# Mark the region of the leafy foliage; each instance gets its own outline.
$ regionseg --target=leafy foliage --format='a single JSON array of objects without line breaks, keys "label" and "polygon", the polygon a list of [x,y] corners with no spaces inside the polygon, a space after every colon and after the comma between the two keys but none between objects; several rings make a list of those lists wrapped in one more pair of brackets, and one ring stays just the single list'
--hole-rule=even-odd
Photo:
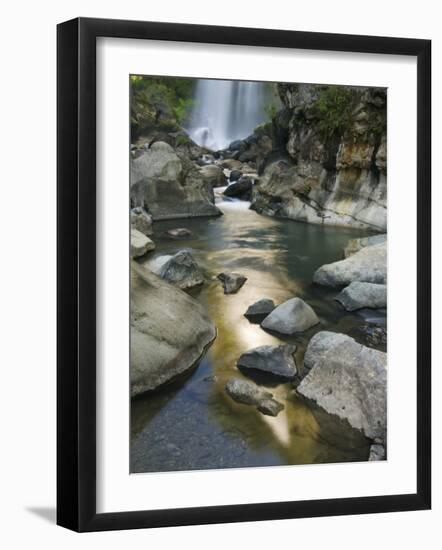
[{"label": "leafy foliage", "polygon": [[185,122],[193,105],[192,99],[195,80],[191,79],[167,77],[155,77],[135,75],[131,75],[130,79],[131,101],[131,116],[132,134],[136,136],[158,127],[167,130],[175,130],[178,125]]},{"label": "leafy foliage", "polygon": [[318,129],[323,140],[329,140],[335,133],[342,134],[350,128],[352,120],[351,117],[354,97],[352,91],[347,88],[339,86],[329,86],[320,90],[319,94],[313,105],[313,112],[318,121]]}]

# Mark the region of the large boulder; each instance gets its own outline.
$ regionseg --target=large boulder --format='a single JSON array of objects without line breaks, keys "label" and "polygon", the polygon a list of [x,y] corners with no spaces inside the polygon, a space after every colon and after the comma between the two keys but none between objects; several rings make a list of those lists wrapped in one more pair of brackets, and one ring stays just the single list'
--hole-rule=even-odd
[{"label": "large boulder", "polygon": [[133,262],[131,277],[131,345],[130,378],[132,396],[155,389],[192,368],[199,360],[216,335],[215,326],[208,317],[202,305],[185,293],[158,278],[157,276]]},{"label": "large boulder", "polygon": [[274,309],[261,323],[262,328],[283,334],[290,335],[299,332],[303,332],[315,325],[319,323],[319,319],[313,309],[305,302],[300,298],[296,297],[288,300]]},{"label": "large boulder", "polygon": [[148,252],[155,249],[155,245],[153,241],[136,229],[131,229],[130,236],[130,251],[131,257],[138,257],[142,256]]},{"label": "large boulder", "polygon": [[244,176],[239,179],[239,180],[232,183],[225,189],[224,194],[229,197],[238,198],[245,200],[249,200],[250,199],[253,186],[253,181],[250,177]]},{"label": "large boulder", "polygon": [[355,281],[343,289],[335,299],[342,304],[347,311],[352,311],[363,308],[385,308],[387,305],[387,285],[386,285]]},{"label": "large boulder", "polygon": [[256,406],[261,413],[271,416],[277,416],[284,406],[273,398],[273,394],[261,388],[255,384],[249,381],[237,378],[232,378],[227,383],[225,387],[227,394],[235,401],[243,404]]},{"label": "large boulder", "polygon": [[292,345],[264,345],[250,350],[242,354],[237,361],[237,366],[246,369],[252,369],[261,371],[285,378],[289,379],[293,379],[297,373],[297,369],[295,359],[293,355],[296,350],[296,346]]},{"label": "large boulder", "polygon": [[221,187],[227,185],[227,179],[221,167],[217,165],[213,164],[208,164],[200,168],[200,172],[203,177],[204,181],[213,187]]},{"label": "large boulder", "polygon": [[367,237],[354,239],[350,239],[344,249],[344,257],[346,258],[357,252],[363,248],[369,246],[386,242],[387,238],[387,234],[378,234]]},{"label": "large boulder", "polygon": [[333,287],[339,287],[346,286],[355,281],[366,282],[386,285],[387,279],[387,242],[379,244],[365,247],[354,254],[343,260],[321,266],[314,274],[313,281],[318,284]]},{"label": "large boulder", "polygon": [[351,426],[361,431],[368,438],[385,440],[387,427],[387,384],[386,353],[363,346],[347,335],[323,331],[316,334],[309,342],[304,359],[305,366],[309,371],[296,390],[299,394],[312,401],[329,413],[348,421]]},{"label": "large boulder", "polygon": [[131,210],[130,216],[131,224],[131,228],[135,229],[147,236],[152,235],[153,231],[152,226],[152,217],[146,212],[144,208],[140,207],[136,207]]},{"label": "large boulder", "polygon": [[214,204],[214,198],[212,186],[208,183],[200,172],[200,167],[184,155],[179,156],[169,144],[164,142],[155,142],[139,156],[131,160],[131,173],[130,177],[131,189],[130,193],[132,206],[141,206],[147,209],[154,220],[204,216],[214,216],[222,214]]},{"label": "large boulder", "polygon": [[197,263],[190,252],[187,250],[181,250],[174,255],[163,264],[159,272],[160,277],[182,289],[189,289],[204,283],[204,277]]},{"label": "large boulder", "polygon": [[249,306],[247,310],[244,315],[250,322],[257,323],[261,323],[276,307],[273,300],[264,298],[260,300]]},{"label": "large boulder", "polygon": [[244,284],[248,280],[245,276],[239,273],[231,272],[224,272],[217,275],[217,277],[221,282],[223,286],[225,294],[232,294],[237,292]]}]

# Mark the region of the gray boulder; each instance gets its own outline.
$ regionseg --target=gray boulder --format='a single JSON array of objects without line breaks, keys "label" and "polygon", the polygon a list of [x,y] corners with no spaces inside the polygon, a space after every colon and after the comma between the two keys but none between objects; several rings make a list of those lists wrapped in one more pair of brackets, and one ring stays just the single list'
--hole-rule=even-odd
[{"label": "gray boulder", "polygon": [[132,262],[131,279],[131,317],[130,380],[132,396],[157,388],[192,368],[197,363],[216,336],[215,326],[208,317],[202,305],[182,291],[161,280],[151,272]]},{"label": "gray boulder", "polygon": [[237,292],[243,286],[247,279],[244,275],[238,273],[232,272],[224,272],[217,275],[217,278],[222,282],[225,294],[232,294]]},{"label": "gray boulder", "polygon": [[203,177],[204,181],[208,183],[211,187],[221,187],[227,185],[227,179],[221,167],[217,165],[213,164],[208,164],[200,168],[200,172]]},{"label": "gray boulder", "polygon": [[152,217],[146,212],[144,208],[140,207],[132,208],[130,215],[131,223],[131,228],[135,229],[147,236],[151,235],[153,233],[152,224]]},{"label": "gray boulder", "polygon": [[347,311],[352,311],[366,307],[369,308],[385,308],[387,305],[387,285],[363,282],[355,281],[343,289],[335,299],[342,304]]},{"label": "gray boulder", "polygon": [[147,209],[154,220],[221,215],[221,211],[214,205],[213,189],[200,172],[200,167],[182,153],[180,157],[171,146],[164,142],[159,141],[154,143],[138,157],[131,160],[130,189],[131,205],[135,206],[141,206]]},{"label": "gray boulder", "polygon": [[387,242],[379,244],[365,247],[354,254],[343,260],[324,265],[315,272],[313,278],[314,282],[321,285],[333,287],[340,287],[348,285],[355,281],[366,282],[380,284],[386,284],[387,280]]},{"label": "gray boulder", "polygon": [[385,460],[386,456],[385,449],[383,445],[381,444],[374,444],[370,446],[369,459],[369,461],[380,461]]},{"label": "gray boulder", "polygon": [[227,383],[225,387],[227,394],[235,401],[243,404],[256,406],[260,412],[266,415],[273,416],[277,416],[280,411],[284,409],[284,405],[280,403],[273,398],[273,394],[261,388],[252,382],[245,380],[236,378],[232,378]]},{"label": "gray boulder", "polygon": [[387,425],[387,411],[386,394],[387,384],[386,353],[363,346],[347,335],[323,331],[316,334],[310,341],[305,354],[304,363],[309,372],[303,379],[297,389],[298,393],[308,399],[313,401],[325,411],[348,421],[352,427],[359,430],[367,437],[371,439],[379,438],[385,441]]},{"label": "gray boulder", "polygon": [[346,258],[357,252],[363,248],[369,246],[386,242],[387,238],[387,234],[380,234],[376,235],[373,235],[369,237],[354,239],[349,240],[344,250],[344,257]]},{"label": "gray boulder", "polygon": [[182,289],[187,289],[204,284],[204,277],[198,265],[189,251],[185,250],[181,250],[174,255],[163,264],[159,272],[160,277]]},{"label": "gray boulder", "polygon": [[155,249],[155,245],[153,241],[136,229],[131,229],[130,238],[130,251],[131,257],[138,257],[142,256],[148,252]]},{"label": "gray boulder", "polygon": [[293,354],[296,350],[296,345],[263,345],[246,352],[240,356],[237,362],[237,366],[242,368],[259,370],[268,373],[285,378],[290,379],[294,378],[297,373],[296,363]]},{"label": "gray boulder", "polygon": [[247,310],[244,315],[250,322],[257,323],[261,323],[276,307],[272,299],[262,299],[249,306]]},{"label": "gray boulder", "polygon": [[288,300],[274,309],[264,320],[261,324],[262,328],[287,335],[305,331],[319,323],[319,319],[313,309],[301,299],[296,297]]}]

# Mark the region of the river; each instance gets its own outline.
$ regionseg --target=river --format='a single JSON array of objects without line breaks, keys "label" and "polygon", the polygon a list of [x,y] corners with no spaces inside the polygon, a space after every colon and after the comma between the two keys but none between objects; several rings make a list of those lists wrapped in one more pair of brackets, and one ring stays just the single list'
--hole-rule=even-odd
[{"label": "river", "polygon": [[[225,394],[224,386],[229,378],[245,376],[236,368],[236,360],[244,352],[260,345],[288,342],[297,344],[296,359],[300,366],[308,340],[320,329],[353,334],[355,328],[369,321],[385,324],[385,313],[365,311],[349,314],[333,299],[338,291],[312,286],[312,275],[320,265],[341,259],[343,248],[349,239],[367,235],[367,231],[320,226],[262,216],[249,209],[248,201],[224,200],[218,195],[217,205],[224,213],[222,217],[164,221],[154,223],[156,251],[145,263],[156,261],[158,257],[174,253],[183,248],[190,249],[196,260],[206,273],[206,283],[191,295],[205,305],[217,328],[217,337],[200,364],[188,375],[156,392],[131,400],[131,473],[275,465],[328,463],[367,460],[370,442],[353,429],[299,399],[290,383],[275,385],[271,379],[259,379],[286,408],[276,417],[265,416],[252,407],[235,403]],[[261,298],[272,298],[277,305],[294,296],[300,296],[314,308],[322,323],[303,334],[292,337],[278,337],[249,322],[244,316],[247,307]],[[249,279],[237,294],[225,295],[216,275],[224,270],[242,272]],[[174,240],[165,236],[165,230],[183,226],[191,230],[192,236],[186,239]]]}]

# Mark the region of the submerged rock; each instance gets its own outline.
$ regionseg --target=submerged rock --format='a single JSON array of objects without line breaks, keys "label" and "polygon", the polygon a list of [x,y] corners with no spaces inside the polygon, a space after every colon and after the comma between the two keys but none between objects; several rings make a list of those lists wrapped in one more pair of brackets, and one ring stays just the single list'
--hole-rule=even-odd
[{"label": "submerged rock", "polygon": [[377,244],[380,244],[387,241],[387,234],[379,234],[368,237],[349,240],[344,250],[344,257],[346,258],[357,252],[363,248]]},{"label": "submerged rock", "polygon": [[296,363],[293,354],[296,350],[296,346],[292,345],[263,345],[246,352],[240,356],[237,362],[237,366],[248,369],[255,369],[281,377],[289,379],[294,378],[297,373]]},{"label": "submerged rock", "polygon": [[249,306],[247,310],[244,315],[250,322],[257,323],[261,323],[276,307],[272,299],[262,299]]},{"label": "submerged rock", "polygon": [[160,277],[177,286],[182,289],[188,289],[203,284],[204,280],[204,277],[198,265],[189,251],[185,250],[181,250],[169,259],[161,268],[159,273]]},{"label": "submerged rock", "polygon": [[153,241],[136,229],[131,229],[130,246],[130,251],[131,257],[139,257],[156,248]]},{"label": "submerged rock", "polygon": [[244,275],[238,273],[232,272],[224,272],[217,275],[217,278],[222,282],[224,289],[224,294],[229,294],[236,293],[243,286],[247,279]]},{"label": "submerged rock", "polygon": [[176,238],[184,238],[192,235],[192,233],[189,229],[185,228],[172,228],[174,229],[167,230],[166,233],[169,237]]},{"label": "submerged rock", "polygon": [[319,323],[319,319],[313,309],[301,299],[296,297],[288,300],[274,309],[264,320],[261,324],[263,328],[287,335],[305,331]]},{"label": "submerged rock", "polygon": [[355,335],[362,337],[366,344],[370,346],[378,346],[387,344],[387,327],[377,324],[369,323],[355,328],[354,331]]},{"label": "submerged rock", "polygon": [[365,436],[371,439],[379,438],[385,440],[387,426],[386,389],[387,380],[386,361],[386,353],[363,346],[347,335],[323,331],[316,334],[310,341],[304,357],[304,366],[311,371],[303,378],[297,389],[297,393],[314,402],[326,411],[348,421],[351,426],[363,432]]},{"label": "submerged rock", "polygon": [[132,208],[130,215],[131,223],[131,228],[135,229],[147,236],[151,235],[153,233],[152,224],[152,217],[146,212],[144,208],[140,207]]},{"label": "submerged rock", "polygon": [[355,281],[348,286],[344,288],[341,292],[335,299],[342,304],[347,311],[352,311],[363,308],[385,308],[387,305],[387,285]]},{"label": "submerged rock", "polygon": [[130,379],[132,396],[157,388],[193,367],[216,336],[215,326],[208,317],[202,305],[182,291],[161,280],[157,276],[133,262],[131,277],[131,342]]},{"label": "submerged rock", "polygon": [[343,260],[321,266],[314,274],[313,279],[315,283],[326,286],[337,287],[345,286],[355,281],[366,282],[380,284],[386,284],[387,280],[387,244],[385,242],[377,245],[367,246],[354,254]]},{"label": "submerged rock", "polygon": [[261,388],[249,381],[237,378],[233,378],[228,381],[225,387],[227,394],[234,400],[243,404],[256,406],[261,413],[270,416],[277,416],[280,411],[284,409],[284,405],[274,399],[273,394]]}]

